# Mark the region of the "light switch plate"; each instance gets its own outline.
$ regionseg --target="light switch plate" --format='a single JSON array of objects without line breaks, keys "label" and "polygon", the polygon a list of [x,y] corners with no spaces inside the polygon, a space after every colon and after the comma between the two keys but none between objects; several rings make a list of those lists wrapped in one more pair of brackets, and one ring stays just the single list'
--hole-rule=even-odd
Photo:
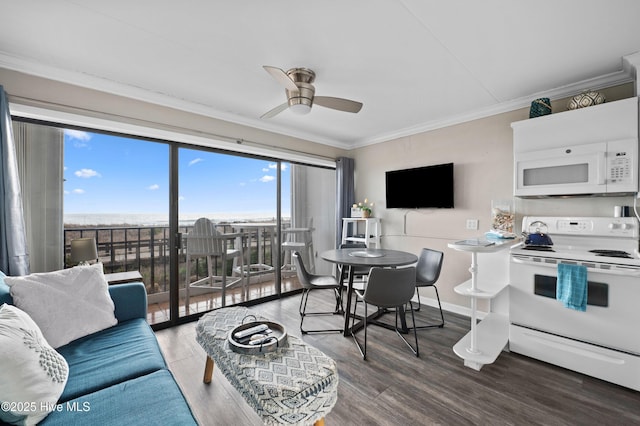
[{"label": "light switch plate", "polygon": [[467,219],[466,224],[466,229],[473,230],[478,230],[478,220],[476,219]]}]

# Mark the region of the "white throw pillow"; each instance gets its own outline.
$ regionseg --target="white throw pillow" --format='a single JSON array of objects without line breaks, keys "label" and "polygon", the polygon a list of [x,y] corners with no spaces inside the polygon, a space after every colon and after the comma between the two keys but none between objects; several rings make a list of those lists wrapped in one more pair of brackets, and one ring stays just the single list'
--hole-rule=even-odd
[{"label": "white throw pillow", "polygon": [[24,312],[14,306],[3,304],[0,309],[0,419],[11,424],[34,425],[46,417],[55,407],[68,379],[68,365],[64,358],[48,344],[34,321]]},{"label": "white throw pillow", "polygon": [[108,291],[108,284],[104,276],[102,263],[88,266],[79,266],[62,270],[16,277],[5,277],[5,282],[10,288],[10,292],[16,306],[25,311],[41,329],[43,335],[52,347],[57,348],[79,338],[115,325],[117,321],[114,314],[114,305]]}]

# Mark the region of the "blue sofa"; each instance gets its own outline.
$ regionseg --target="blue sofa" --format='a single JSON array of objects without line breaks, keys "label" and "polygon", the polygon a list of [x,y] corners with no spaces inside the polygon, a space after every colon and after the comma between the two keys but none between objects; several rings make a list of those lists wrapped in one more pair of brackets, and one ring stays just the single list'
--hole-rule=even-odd
[{"label": "blue sofa", "polygon": [[[57,408],[38,424],[45,426],[60,425],[151,425],[155,424],[170,425],[198,425],[184,397],[166,364],[153,331],[146,321],[147,297],[143,283],[129,283],[109,286],[109,291],[115,306],[115,315],[118,321],[117,325],[74,341],[56,349],[69,364],[69,376],[63,393],[59,399]],[[7,285],[0,281],[0,304],[13,302]]]}]

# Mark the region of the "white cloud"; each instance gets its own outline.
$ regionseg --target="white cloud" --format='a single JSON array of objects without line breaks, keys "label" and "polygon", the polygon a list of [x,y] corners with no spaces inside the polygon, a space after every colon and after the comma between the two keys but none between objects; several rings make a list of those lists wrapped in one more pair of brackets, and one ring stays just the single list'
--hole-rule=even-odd
[{"label": "white cloud", "polygon": [[66,136],[73,140],[85,141],[89,141],[91,138],[93,136],[89,133],[84,131],[69,129],[65,129],[64,132]]},{"label": "white cloud", "polygon": [[85,168],[79,170],[74,173],[77,177],[83,178],[100,177],[101,175],[96,171],[92,169],[89,169]]},{"label": "white cloud", "polygon": [[149,190],[157,190],[161,187],[157,184],[153,184],[149,186],[146,188]]},{"label": "white cloud", "polygon": [[274,176],[266,175],[258,179],[262,182],[270,182],[274,180],[275,180],[275,178]]},{"label": "white cloud", "polygon": [[72,192],[72,193],[77,194],[84,194],[85,192],[85,190],[81,189],[74,189]]},{"label": "white cloud", "polygon": [[188,166],[191,166],[204,161],[202,158],[195,158],[197,159],[191,160],[188,164]]},{"label": "white cloud", "polygon": [[68,129],[63,130],[65,134],[69,139],[69,140],[73,142],[73,146],[76,148],[85,148],[89,146],[88,141],[93,137],[90,133],[83,131]]},{"label": "white cloud", "polygon": [[262,172],[266,172],[265,173],[270,171],[271,170],[267,167],[263,168],[262,167]]}]

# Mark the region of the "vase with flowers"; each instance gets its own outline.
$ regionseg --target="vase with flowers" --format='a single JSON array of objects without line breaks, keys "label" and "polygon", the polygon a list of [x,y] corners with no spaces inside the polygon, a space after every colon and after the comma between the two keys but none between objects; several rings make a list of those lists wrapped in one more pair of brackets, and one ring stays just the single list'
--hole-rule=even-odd
[{"label": "vase with flowers", "polygon": [[360,210],[361,216],[361,217],[366,218],[367,218],[371,217],[372,213],[372,207],[375,206],[373,202],[369,203],[367,199],[365,197],[364,202],[359,202],[355,204],[352,206],[352,210]]}]

